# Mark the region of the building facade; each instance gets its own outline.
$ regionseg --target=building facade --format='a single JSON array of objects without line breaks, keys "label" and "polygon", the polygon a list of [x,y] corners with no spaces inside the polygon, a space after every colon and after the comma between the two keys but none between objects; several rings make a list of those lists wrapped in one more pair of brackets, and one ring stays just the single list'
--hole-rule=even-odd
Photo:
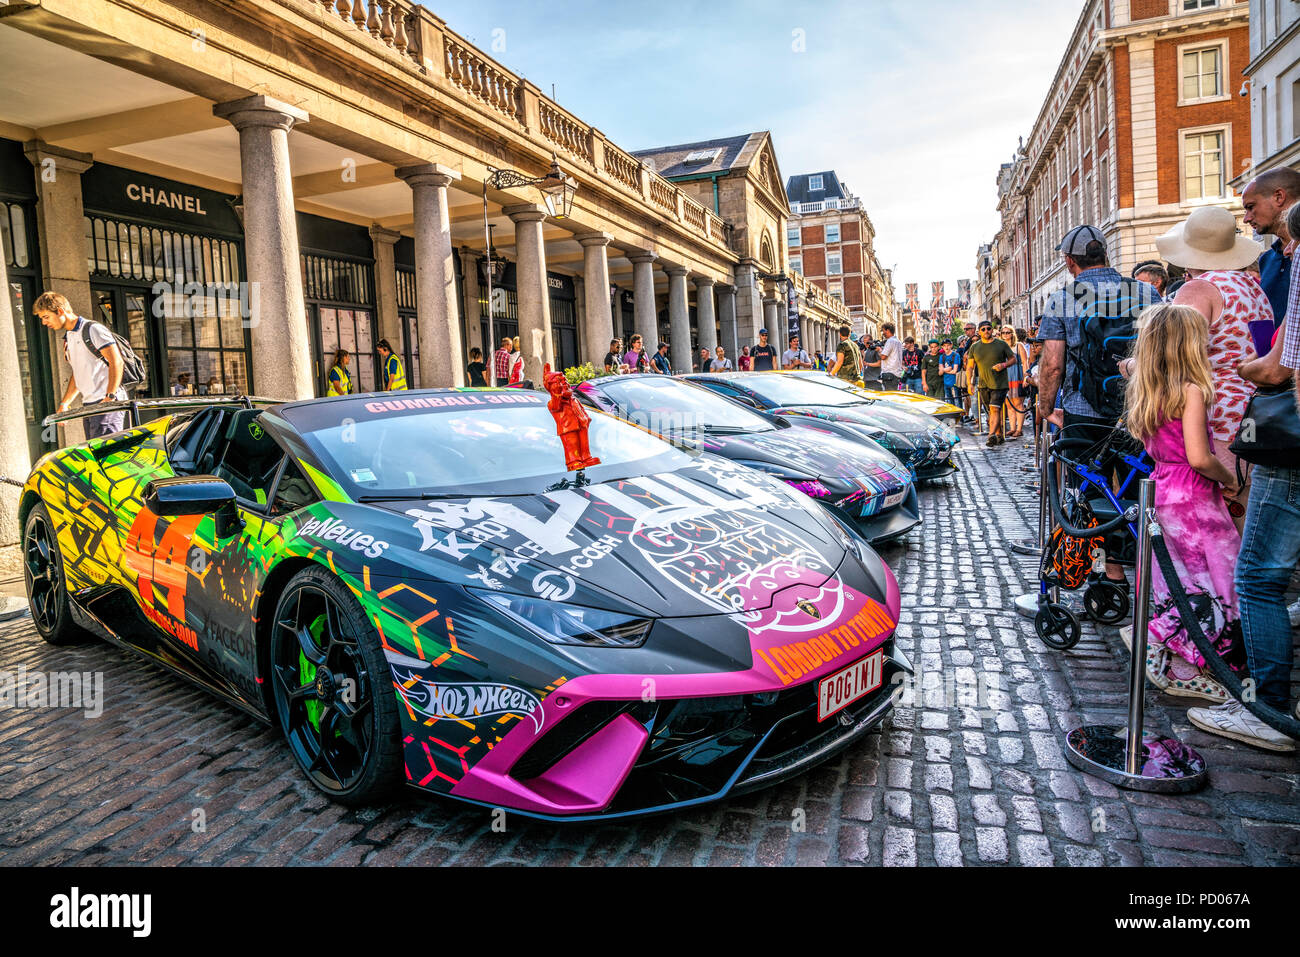
[{"label": "building facade", "polygon": [[1240,203],[1231,186],[1235,175],[1250,166],[1251,118],[1248,101],[1239,92],[1241,76],[1252,61],[1248,4],[1229,0],[1087,0],[1032,129],[1013,162],[1000,168],[998,184],[1002,228],[996,242],[1002,273],[1003,316],[1014,325],[1032,325],[1048,296],[1068,279],[1057,244],[1073,226],[1091,222],[1105,233],[1112,263],[1125,272],[1144,259],[1157,258],[1154,240],[1199,205],[1218,204],[1240,213]]},{"label": "building facade", "polygon": [[[519,335],[528,379],[539,381],[543,367],[600,361],[614,335],[632,330],[682,346],[737,341],[777,307],[783,265],[785,200],[769,138],[763,138],[750,188],[769,195],[732,224],[694,186],[673,183],[462,37],[426,8],[395,0],[247,0],[240,3],[151,0],[15,0],[0,7],[0,263],[9,297],[0,297],[0,375],[22,387],[0,393],[0,474],[21,475],[40,451],[81,438],[78,424],[42,429],[70,377],[60,344],[31,314],[31,302],[45,288],[65,294],[78,314],[103,320],[131,341],[146,363],[149,378],[139,396],[222,392],[294,399],[320,394],[333,352],[350,352],[355,385],[373,389],[379,376],[373,347],[382,337],[407,359],[409,380],[424,387],[464,385],[468,349]],[[498,169],[541,180],[554,166],[577,187],[568,210],[533,184],[512,185],[493,178]],[[0,563],[18,539],[13,509],[0,504]],[[809,314],[835,315],[834,307],[813,303]]]},{"label": "building facade", "polygon": [[1252,122],[1251,150],[1252,162],[1232,183],[1239,192],[1253,176],[1283,166],[1300,169],[1300,5],[1290,0],[1250,0],[1250,61],[1244,71],[1249,87]]},{"label": "building facade", "polygon": [[854,334],[878,335],[880,323],[894,317],[894,295],[891,277],[881,267],[875,251],[875,228],[861,200],[850,191],[833,170],[790,176],[785,189],[789,204],[789,220],[786,239],[792,268],[818,287],[845,304]]}]

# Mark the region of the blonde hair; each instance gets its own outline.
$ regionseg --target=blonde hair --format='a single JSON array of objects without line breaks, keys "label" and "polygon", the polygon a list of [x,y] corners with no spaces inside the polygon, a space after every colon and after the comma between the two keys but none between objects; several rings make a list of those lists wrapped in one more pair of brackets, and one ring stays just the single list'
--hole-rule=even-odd
[{"label": "blonde hair", "polygon": [[1181,419],[1185,408],[1184,386],[1191,385],[1200,389],[1207,407],[1212,404],[1214,395],[1213,381],[1208,356],[1208,322],[1199,311],[1189,306],[1158,304],[1144,310],[1139,319],[1140,329],[1133,353],[1134,369],[1126,389],[1126,425],[1129,432],[1140,441],[1150,438],[1167,422]]},{"label": "blonde hair", "polygon": [[33,313],[40,314],[56,315],[64,310],[72,311],[70,301],[62,294],[51,291],[44,291],[32,304]]}]

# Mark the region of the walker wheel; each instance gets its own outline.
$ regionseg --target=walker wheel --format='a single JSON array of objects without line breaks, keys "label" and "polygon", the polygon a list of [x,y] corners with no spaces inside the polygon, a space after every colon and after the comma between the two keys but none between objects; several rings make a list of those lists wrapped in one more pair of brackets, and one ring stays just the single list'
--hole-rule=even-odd
[{"label": "walker wheel", "polygon": [[1081,638],[1081,627],[1079,621],[1063,604],[1049,603],[1039,609],[1034,620],[1036,634],[1047,646],[1056,650],[1067,650],[1075,646]]},{"label": "walker wheel", "polygon": [[1107,581],[1098,581],[1091,584],[1084,592],[1083,601],[1086,612],[1091,619],[1099,623],[1109,625],[1117,624],[1127,618],[1131,609],[1131,602],[1127,588]]}]

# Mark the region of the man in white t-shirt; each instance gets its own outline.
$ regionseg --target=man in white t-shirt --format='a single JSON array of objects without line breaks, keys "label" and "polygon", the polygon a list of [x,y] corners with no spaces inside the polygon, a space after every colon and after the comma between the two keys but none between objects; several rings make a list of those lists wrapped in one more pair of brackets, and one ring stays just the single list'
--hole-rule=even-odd
[{"label": "man in white t-shirt", "polygon": [[890,323],[885,323],[880,326],[883,339],[883,344],[880,351],[882,360],[881,371],[881,380],[882,388],[887,391],[896,391],[904,374],[903,356],[903,347],[895,336],[895,326]]},{"label": "man in white t-shirt", "polygon": [[789,348],[782,354],[781,363],[783,369],[799,370],[812,368],[812,363],[806,351],[800,349],[800,340],[798,335],[792,335],[789,340]]},{"label": "man in white t-shirt", "polygon": [[[69,300],[59,293],[45,292],[33,303],[33,312],[47,328],[63,331],[64,354],[73,372],[57,412],[68,412],[79,393],[84,407],[105,402],[125,401],[128,393],[122,388],[123,360],[114,336],[103,324],[90,321],[78,316],[72,309]],[[86,417],[84,421],[86,439],[108,435],[123,430],[125,421],[125,410],[120,410]]]},{"label": "man in white t-shirt", "polygon": [[719,373],[732,371],[732,365],[731,360],[726,357],[724,346],[716,346],[716,357],[709,364],[709,372]]}]

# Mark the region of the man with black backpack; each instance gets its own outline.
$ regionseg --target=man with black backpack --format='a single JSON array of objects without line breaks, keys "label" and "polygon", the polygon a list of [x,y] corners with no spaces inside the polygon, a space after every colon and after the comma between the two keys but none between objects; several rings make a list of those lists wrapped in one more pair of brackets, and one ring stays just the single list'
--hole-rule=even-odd
[{"label": "man with black backpack", "polygon": [[[33,303],[33,311],[46,328],[64,331],[64,354],[73,372],[57,412],[67,412],[80,393],[84,406],[127,399],[126,387],[140,384],[143,380],[142,364],[128,343],[105,326],[77,316],[65,295],[46,291]],[[86,439],[108,435],[124,429],[125,409],[86,417],[84,427]]]},{"label": "man with black backpack", "polygon": [[[1037,413],[1041,420],[1062,427],[1073,427],[1067,436],[1101,440],[1116,426],[1123,412],[1124,381],[1119,371],[1119,362],[1128,355],[1136,338],[1135,321],[1144,309],[1161,301],[1158,292],[1148,283],[1126,278],[1109,265],[1104,235],[1093,225],[1081,225],[1069,231],[1057,247],[1073,280],[1046,301],[1038,335],[1044,346],[1037,382],[1039,389]],[[1110,581],[1127,583],[1121,566],[1108,560],[1105,574]],[[1102,458],[1103,474],[1112,474],[1119,458],[1116,452]],[[1056,402],[1059,389],[1061,397],[1059,407]]]}]

